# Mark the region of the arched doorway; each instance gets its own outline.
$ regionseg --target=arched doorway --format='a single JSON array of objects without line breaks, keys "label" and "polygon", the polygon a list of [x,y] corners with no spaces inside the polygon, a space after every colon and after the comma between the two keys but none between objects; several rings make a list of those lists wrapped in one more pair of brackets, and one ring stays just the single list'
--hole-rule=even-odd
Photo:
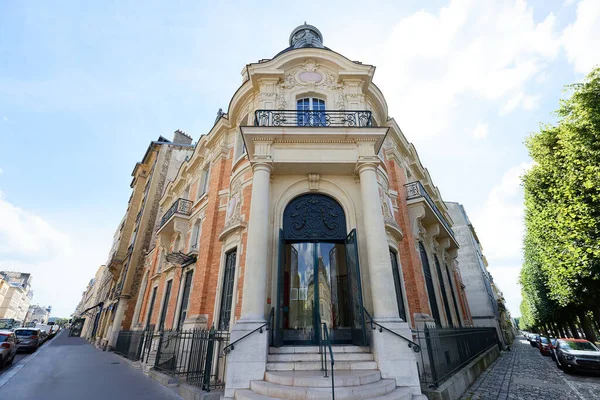
[{"label": "arched doorway", "polygon": [[365,336],[360,277],[355,230],[347,233],[345,213],[339,203],[332,198],[323,194],[309,193],[295,198],[286,206],[283,216],[283,228],[280,232],[278,287],[276,303],[276,325],[275,346],[283,345],[316,344],[322,332],[322,324],[326,325],[333,343],[365,345]]}]

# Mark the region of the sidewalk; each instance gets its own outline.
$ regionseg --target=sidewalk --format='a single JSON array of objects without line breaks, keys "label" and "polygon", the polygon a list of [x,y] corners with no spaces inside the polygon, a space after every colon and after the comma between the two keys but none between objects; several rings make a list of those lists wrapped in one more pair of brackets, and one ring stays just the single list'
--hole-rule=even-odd
[{"label": "sidewalk", "polygon": [[98,400],[102,399],[121,400],[131,400],[142,399],[146,400],[181,399],[177,394],[148,377],[139,370],[133,369],[119,357],[111,353],[99,351],[82,338],[67,337],[69,333],[65,330],[30,357],[25,359],[26,365],[22,366],[18,364],[12,367],[18,370],[8,381],[0,382],[0,399],[38,400],[71,399]]},{"label": "sidewalk", "polygon": [[460,400],[513,400],[558,400],[569,399],[577,400],[600,399],[600,376],[568,375],[559,370],[549,357],[541,356],[538,349],[530,346],[529,342],[518,336],[512,346],[512,351],[503,353],[473,384],[462,396]]}]

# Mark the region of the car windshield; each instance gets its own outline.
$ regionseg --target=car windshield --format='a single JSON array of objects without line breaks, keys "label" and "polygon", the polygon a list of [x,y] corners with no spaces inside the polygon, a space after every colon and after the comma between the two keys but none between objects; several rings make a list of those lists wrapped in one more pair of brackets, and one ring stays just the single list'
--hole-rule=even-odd
[{"label": "car windshield", "polygon": [[37,335],[37,331],[35,330],[18,330],[14,333],[18,336],[25,336],[27,337]]},{"label": "car windshield", "polygon": [[8,339],[8,335],[1,335],[0,333],[0,343],[4,342]]},{"label": "car windshield", "polygon": [[546,344],[550,343],[549,342],[548,338],[544,337],[541,338],[541,343]]},{"label": "car windshield", "polygon": [[565,341],[561,341],[560,343],[560,347],[566,349],[574,350],[595,351],[599,351],[598,349],[589,342],[583,342]]},{"label": "car windshield", "polygon": [[556,345],[557,341],[557,339],[553,338],[551,339],[549,340],[551,340],[551,344],[554,346]]}]

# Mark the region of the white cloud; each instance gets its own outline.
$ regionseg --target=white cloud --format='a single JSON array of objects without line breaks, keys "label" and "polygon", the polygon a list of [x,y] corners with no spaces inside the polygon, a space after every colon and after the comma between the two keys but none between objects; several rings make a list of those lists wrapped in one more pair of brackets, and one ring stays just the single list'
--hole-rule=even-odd
[{"label": "white cloud", "polygon": [[436,14],[420,11],[399,21],[393,29],[382,54],[383,59],[378,61],[379,69],[377,79],[381,80],[392,112],[409,136],[433,136],[452,131],[450,127],[455,120],[462,94],[489,101],[497,101],[524,91],[524,86],[545,69],[549,60],[555,57],[559,49],[555,34],[555,15],[549,14],[540,22],[534,21],[533,10],[524,0],[505,2],[454,0]]},{"label": "white cloud", "polygon": [[5,115],[3,118],[4,121],[8,121],[8,119]]},{"label": "white cloud", "polygon": [[0,194],[0,256],[4,259],[27,259],[32,260],[47,259],[51,259],[59,255],[71,253],[71,244],[67,236],[54,228],[42,218],[33,213],[25,211],[13,205],[7,201]]},{"label": "white cloud", "polygon": [[536,109],[539,107],[539,102],[540,98],[536,95],[526,95],[522,92],[517,92],[514,96],[510,98],[502,108],[499,113],[499,115],[506,115],[512,112],[520,105],[523,109],[528,111]]},{"label": "white cloud", "polygon": [[488,136],[489,130],[488,124],[483,122],[479,121],[476,126],[472,134],[474,138],[478,139],[482,139]]},{"label": "white cloud", "polygon": [[[0,175],[2,175],[4,171],[3,170],[0,166]],[[1,197],[1,192],[0,195]]]},{"label": "white cloud", "polygon": [[597,0],[582,0],[577,4],[576,18],[574,22],[564,29],[561,39],[562,45],[564,46],[569,62],[574,65],[575,72],[586,74],[590,72],[592,68],[600,63],[600,28],[600,2]]},{"label": "white cloud", "polygon": [[532,161],[528,163],[522,163],[507,170],[498,184],[493,187],[481,209],[477,210],[472,219],[476,230],[482,244],[484,252],[490,264],[490,270],[499,287],[504,292],[506,300],[513,299],[509,307],[513,316],[519,316],[520,288],[518,281],[518,274],[522,260],[522,241],[524,230],[523,220],[524,212],[523,190],[521,184],[521,176],[534,165]]},{"label": "white cloud", "polygon": [[[75,216],[74,218],[82,227],[72,226],[67,229],[70,234],[54,226],[41,216],[11,204],[0,194],[0,269],[32,273],[32,288],[34,295],[33,302],[45,305],[53,305],[53,316],[67,317],[75,308],[87,283],[93,276],[95,269],[101,264],[96,260],[104,260],[109,247],[110,233],[98,228],[90,228],[90,222]],[[87,228],[82,226],[88,224]]]}]

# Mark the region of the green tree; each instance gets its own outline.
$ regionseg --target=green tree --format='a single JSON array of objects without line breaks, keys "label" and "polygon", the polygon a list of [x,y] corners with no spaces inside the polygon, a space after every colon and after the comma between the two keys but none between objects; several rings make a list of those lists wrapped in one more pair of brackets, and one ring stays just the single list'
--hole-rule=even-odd
[{"label": "green tree", "polygon": [[[525,197],[525,214],[524,263],[521,274],[524,299],[530,308],[530,314],[536,324],[550,326],[554,323],[570,326],[576,323],[576,315],[589,340],[595,339],[594,325],[598,325],[600,314],[600,68],[596,68],[586,78],[584,82],[566,87],[571,93],[570,97],[562,101],[556,114],[559,118],[555,125],[543,125],[539,131],[528,138],[526,144],[535,165],[523,178]],[[590,323],[588,309],[596,318],[595,324]]]}]

